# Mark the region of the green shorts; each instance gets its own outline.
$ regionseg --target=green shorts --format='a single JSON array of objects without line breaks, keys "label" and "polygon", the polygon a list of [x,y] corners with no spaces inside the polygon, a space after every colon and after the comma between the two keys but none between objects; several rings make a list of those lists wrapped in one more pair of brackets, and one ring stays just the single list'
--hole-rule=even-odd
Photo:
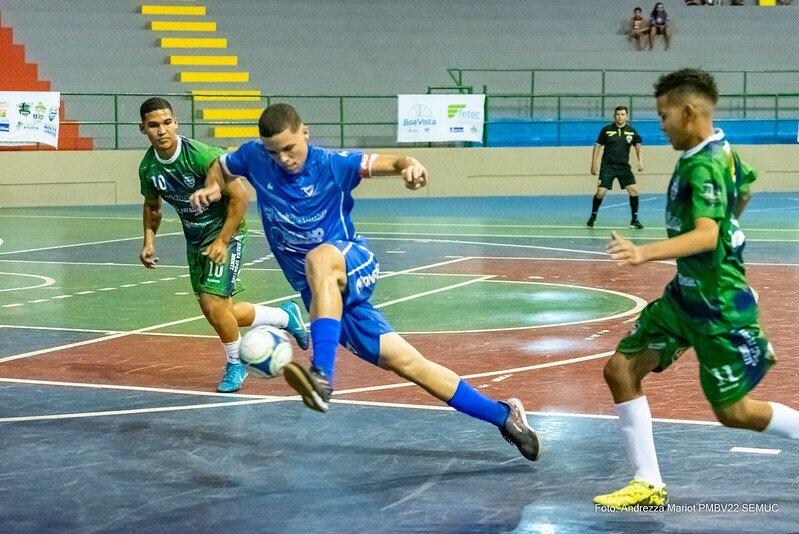
[{"label": "green shorts", "polygon": [[705,396],[713,407],[722,407],[733,404],[752,391],[775,362],[773,348],[764,336],[757,322],[741,327],[731,327],[729,331],[716,334],[703,333],[692,328],[689,318],[666,296],[650,303],[642,312],[633,330],[618,343],[617,351],[632,359],[649,348],[660,352],[660,364],[654,371],[659,372],[667,368],[690,346],[695,349],[700,366],[700,380]]},{"label": "green shorts", "polygon": [[233,296],[244,289],[239,279],[239,274],[244,253],[248,240],[248,234],[245,226],[244,231],[237,232],[230,241],[228,245],[228,257],[226,263],[222,265],[216,265],[201,253],[208,247],[187,244],[187,259],[192,287],[195,294],[206,293],[226,298]]},{"label": "green shorts", "polygon": [[626,167],[616,167],[605,165],[601,165],[597,185],[600,187],[610,190],[613,188],[613,183],[615,179],[618,179],[620,187],[624,189],[628,186],[636,183],[635,177],[629,165]]}]

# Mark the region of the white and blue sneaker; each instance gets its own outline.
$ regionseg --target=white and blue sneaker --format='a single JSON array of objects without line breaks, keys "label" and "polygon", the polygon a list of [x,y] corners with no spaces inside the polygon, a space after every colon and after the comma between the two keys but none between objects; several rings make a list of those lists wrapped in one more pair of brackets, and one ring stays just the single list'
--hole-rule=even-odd
[{"label": "white and blue sneaker", "polygon": [[217,392],[224,393],[231,393],[237,391],[242,387],[244,380],[249,373],[243,363],[232,363],[228,362],[226,365],[223,376],[217,387]]},{"label": "white and blue sneaker", "polygon": [[284,329],[294,337],[301,349],[307,350],[309,345],[309,336],[308,331],[303,320],[299,306],[293,301],[285,301],[279,307],[288,314],[288,324]]}]

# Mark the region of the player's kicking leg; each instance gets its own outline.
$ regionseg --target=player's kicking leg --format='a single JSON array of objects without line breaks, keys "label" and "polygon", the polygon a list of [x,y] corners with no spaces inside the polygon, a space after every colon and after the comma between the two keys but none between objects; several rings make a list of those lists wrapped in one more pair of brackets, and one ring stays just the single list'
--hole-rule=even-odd
[{"label": "player's kicking leg", "polygon": [[451,370],[426,358],[414,347],[397,333],[389,332],[380,336],[380,352],[378,365],[418,385],[435,397],[460,412],[495,425],[507,441],[516,446],[524,457],[533,461],[537,460],[540,454],[540,444],[537,434],[528,422],[524,408],[520,400],[511,398],[503,402],[494,400],[480,393]]}]

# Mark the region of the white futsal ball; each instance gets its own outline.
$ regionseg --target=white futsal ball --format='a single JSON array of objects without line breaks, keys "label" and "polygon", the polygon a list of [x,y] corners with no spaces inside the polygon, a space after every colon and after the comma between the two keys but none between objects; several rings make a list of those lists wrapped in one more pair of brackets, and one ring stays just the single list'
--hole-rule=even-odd
[{"label": "white futsal ball", "polygon": [[243,363],[250,369],[269,378],[281,375],[285,365],[291,362],[293,349],[284,332],[271,326],[258,326],[245,333],[242,338],[240,348],[240,357]]}]

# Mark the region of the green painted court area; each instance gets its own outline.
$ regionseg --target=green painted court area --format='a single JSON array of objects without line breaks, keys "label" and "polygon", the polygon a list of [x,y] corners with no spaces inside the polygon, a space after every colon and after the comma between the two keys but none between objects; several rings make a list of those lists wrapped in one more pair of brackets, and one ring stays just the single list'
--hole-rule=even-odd
[{"label": "green painted court area", "polygon": [[[202,318],[173,325],[167,324],[200,315],[187,275],[187,269],[176,266],[147,270],[137,265],[97,265],[15,262],[1,264],[9,271],[2,279],[0,298],[2,324],[83,329],[133,330],[145,328],[149,331],[185,334],[214,334],[209,325]],[[373,303],[382,310],[395,327],[401,332],[433,332],[521,328],[590,321],[630,312],[637,302],[631,297],[593,289],[540,283],[492,280],[488,277],[458,274],[388,273],[379,283]],[[246,267],[241,277],[246,289],[239,295],[243,300],[277,303],[295,294],[278,270]]]}]

